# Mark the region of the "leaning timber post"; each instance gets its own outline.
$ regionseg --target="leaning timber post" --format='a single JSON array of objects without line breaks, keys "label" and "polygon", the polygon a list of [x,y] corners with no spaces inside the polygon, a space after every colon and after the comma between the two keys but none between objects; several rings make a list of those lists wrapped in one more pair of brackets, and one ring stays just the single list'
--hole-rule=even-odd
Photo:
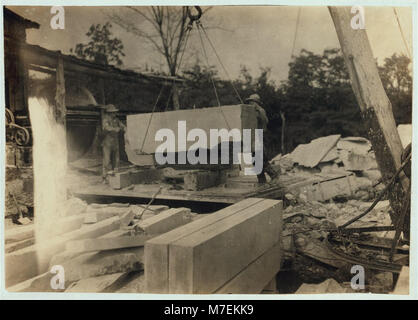
[{"label": "leaning timber post", "polygon": [[[351,22],[353,16],[350,12],[350,7],[340,7],[330,6],[329,10],[334,23],[351,81],[352,87],[361,111],[361,115],[374,151],[379,168],[382,174],[383,183],[387,184],[401,165],[401,156],[403,149],[396,125],[391,104],[383,87],[369,41],[365,29],[352,29]],[[400,175],[388,194],[393,212],[392,221],[396,226],[397,220],[401,215],[403,199],[408,192],[409,181],[402,171]],[[409,238],[409,213],[403,228],[405,235]]]},{"label": "leaning timber post", "polygon": [[64,67],[63,60],[61,55],[59,55],[58,58],[56,70],[56,81],[55,110],[55,119],[58,124],[63,126],[65,135],[64,139],[64,143],[66,143],[66,116],[65,93],[65,86]]},{"label": "leaning timber post", "polygon": [[65,126],[66,125],[65,120],[66,116],[65,95],[65,86],[64,69],[63,60],[61,56],[59,56],[58,59],[56,71],[56,91],[55,100],[56,106],[55,115],[57,123],[58,123]]},{"label": "leaning timber post", "polygon": [[179,97],[178,88],[175,82],[174,81],[172,87],[173,97],[172,95],[173,103],[173,109],[175,110],[179,110],[180,108],[180,102]]}]

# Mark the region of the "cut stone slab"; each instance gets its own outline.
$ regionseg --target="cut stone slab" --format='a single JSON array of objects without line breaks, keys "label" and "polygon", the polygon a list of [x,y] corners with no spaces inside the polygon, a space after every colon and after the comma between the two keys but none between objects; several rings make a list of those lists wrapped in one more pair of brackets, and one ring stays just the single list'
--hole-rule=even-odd
[{"label": "cut stone slab", "polygon": [[39,270],[36,250],[34,245],[28,247],[9,253],[5,255],[5,284],[6,288],[7,288],[30,278],[32,278],[39,274]]},{"label": "cut stone slab", "polygon": [[88,206],[86,202],[78,198],[73,197],[75,198],[68,199],[65,203],[65,208],[64,210],[65,216],[69,216],[81,214],[85,212]]},{"label": "cut stone slab", "polygon": [[276,276],[270,280],[270,281],[264,288],[262,292],[262,293],[264,292],[273,293],[277,293],[277,285]]},{"label": "cut stone slab", "polygon": [[203,171],[199,172],[187,173],[184,177],[184,190],[190,190],[195,191],[217,186],[226,182],[227,175],[225,170],[218,171]]},{"label": "cut stone slab", "polygon": [[331,135],[329,136],[323,137],[312,140],[309,144],[302,144],[298,145],[295,149],[290,155],[292,161],[299,164],[299,165],[311,168],[317,166],[320,161],[327,156],[327,155],[334,147],[340,139],[341,135]]},{"label": "cut stone slab", "polygon": [[[63,251],[58,253],[53,256],[50,261],[49,268],[50,270],[53,265],[58,265],[62,264],[66,261],[68,261],[86,252],[72,252],[65,250]],[[97,238],[96,239],[121,237],[131,235],[131,230],[116,229]]]},{"label": "cut stone slab", "polygon": [[211,214],[204,215],[204,217],[194,221],[147,241],[145,247],[145,270],[146,292],[151,293],[169,293],[169,245],[173,242],[193,233],[203,229],[217,222],[225,219],[240,212],[245,209],[249,208],[260,202],[264,201],[264,199],[256,198],[248,198],[216,212]]},{"label": "cut stone slab", "polygon": [[80,228],[83,225],[85,217],[82,215],[72,215],[74,216],[65,217],[57,220],[56,225],[57,227],[51,230],[50,233],[51,237],[58,235],[64,234]]},{"label": "cut stone slab", "polygon": [[321,161],[321,163],[323,162],[327,162],[332,161],[338,159],[339,155],[338,154],[336,146],[329,151]]},{"label": "cut stone slab", "polygon": [[118,273],[122,273],[134,271],[138,271],[143,269],[143,255],[144,249],[142,248],[134,248],[113,250],[90,253],[83,254],[63,263],[62,263],[63,268],[64,266],[66,283],[67,284],[83,279],[109,274]]},{"label": "cut stone slab", "polygon": [[344,165],[344,169],[351,171],[363,171],[367,170],[376,169],[378,168],[376,160],[368,154],[362,155],[364,154],[357,154],[352,152],[348,152],[345,156],[341,157],[342,160]]},{"label": "cut stone slab", "polygon": [[128,207],[123,207],[119,208],[115,207],[104,207],[106,208],[102,208],[94,210],[90,210],[86,212],[84,219],[84,223],[87,224],[96,223],[103,220],[116,216],[122,216],[128,212],[133,210]]},{"label": "cut stone slab", "polygon": [[303,239],[303,246],[298,246],[297,251],[311,258],[319,261],[325,264],[327,264],[336,268],[340,268],[344,266],[345,262],[334,255],[318,240],[302,236],[299,236],[298,239]]},{"label": "cut stone slab", "polygon": [[406,147],[412,140],[412,124],[400,124],[399,126],[398,124],[397,130],[400,137],[403,148],[407,148]]},{"label": "cut stone slab", "polygon": [[358,185],[356,183],[357,180],[353,174],[348,174],[350,175],[336,176],[335,178],[323,179],[321,181],[313,182],[312,184],[301,187],[301,193],[306,194],[308,200],[313,201],[326,201],[331,199],[337,196],[351,196],[358,189]]},{"label": "cut stone slab", "polygon": [[127,283],[115,291],[113,292],[118,293],[141,293],[145,292],[145,277],[143,273],[144,272],[137,272],[136,274],[130,273],[133,274],[132,278],[129,280],[127,280]]},{"label": "cut stone slab", "polygon": [[46,272],[42,274],[13,286],[7,288],[7,292],[62,292],[66,289],[52,289],[51,284],[51,279],[56,275],[49,272]]},{"label": "cut stone slab", "polygon": [[23,217],[16,220],[22,225],[27,225],[32,223],[32,219],[31,221],[30,219],[26,217]]},{"label": "cut stone slab", "polygon": [[109,181],[109,185],[114,189],[121,189],[129,186],[133,184],[146,184],[154,182],[163,179],[163,169],[148,169],[146,170],[129,170],[125,172],[114,173],[113,175],[108,176]]},{"label": "cut stone slab", "polygon": [[265,287],[272,281],[274,285],[273,291],[275,291],[275,277],[280,269],[282,252],[280,244],[278,242],[275,246],[268,250],[259,257],[223,286],[223,287],[216,291],[217,294],[257,294],[264,290],[272,289]]},{"label": "cut stone slab", "polygon": [[81,279],[78,281],[71,284],[65,291],[65,292],[96,293],[107,292],[110,287],[114,286],[118,282],[122,281],[126,277],[126,273],[114,273],[112,274],[95,277],[85,279]]},{"label": "cut stone slab", "polygon": [[136,211],[132,209],[130,210],[120,217],[120,219],[121,227],[125,227],[129,225],[133,220],[136,214]]},{"label": "cut stone slab", "polygon": [[125,236],[109,238],[86,239],[82,240],[74,240],[67,242],[66,246],[66,250],[70,252],[88,252],[110,250],[123,248],[127,248],[144,246],[146,240],[150,239],[150,236],[141,235],[136,236]]},{"label": "cut stone slab", "polygon": [[294,293],[299,294],[314,294],[335,293],[352,293],[353,291],[347,288],[343,288],[338,282],[333,279],[328,279],[323,282],[319,284],[307,284],[305,283]]},{"label": "cut stone slab", "polygon": [[[186,130],[197,128],[205,131],[208,137],[212,128],[231,130],[228,128],[247,129],[253,129],[257,128],[257,123],[256,110],[253,106],[247,105],[231,105],[218,108],[205,108],[181,110],[161,112],[147,113],[131,115],[127,115],[127,131],[125,144],[125,148],[129,161],[137,165],[144,165],[143,160],[138,156],[142,153],[148,154],[152,158],[161,142],[155,140],[155,136],[158,130],[162,128],[172,129],[176,134],[178,130],[178,121],[186,121]],[[177,143],[174,152],[185,152],[196,142],[192,141],[186,141],[186,147],[181,149]],[[228,137],[226,141],[231,139]]]},{"label": "cut stone slab", "polygon": [[410,272],[409,267],[404,266],[401,270],[400,274],[394,289],[393,294],[402,295],[408,295],[409,293],[409,286]]},{"label": "cut stone slab", "polygon": [[5,253],[9,253],[35,244],[35,238],[30,238],[28,239],[23,240],[16,242],[10,243],[5,245]]},{"label": "cut stone slab", "polygon": [[171,243],[169,247],[169,293],[212,293],[232,278],[252,261],[270,248],[279,241],[282,224],[282,201],[266,199],[265,200],[237,214],[220,221]]},{"label": "cut stone slab", "polygon": [[338,141],[337,145],[337,149],[349,151],[353,153],[366,155],[369,151],[371,149],[371,145],[370,141],[364,138],[360,137],[346,137],[348,138],[343,138]]},{"label": "cut stone slab", "polygon": [[[77,230],[51,238],[51,240],[44,244],[34,245],[6,254],[5,259],[6,287],[8,287],[33,277],[41,273],[46,272],[50,261],[53,256],[60,251],[64,251],[66,242],[70,240],[79,239],[94,238],[120,228],[120,221],[119,217],[113,217],[111,218],[92,225],[85,225]],[[38,261],[38,252],[42,252],[43,261]]]},{"label": "cut stone slab", "polygon": [[19,226],[6,230],[5,233],[5,241],[6,245],[8,243],[21,241],[26,239],[33,238],[35,235],[35,229],[34,224],[29,224],[31,225]]},{"label": "cut stone slab", "polygon": [[172,208],[156,215],[139,222],[135,226],[135,228],[142,230],[148,235],[155,235],[164,233],[190,222],[190,214],[191,210],[188,208]]}]

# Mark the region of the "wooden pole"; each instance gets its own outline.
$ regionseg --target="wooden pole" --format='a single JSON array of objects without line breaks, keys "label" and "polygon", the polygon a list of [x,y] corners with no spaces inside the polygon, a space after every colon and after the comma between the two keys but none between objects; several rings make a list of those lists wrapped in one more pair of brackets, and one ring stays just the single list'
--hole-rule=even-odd
[{"label": "wooden pole", "polygon": [[56,72],[56,87],[55,104],[56,102],[55,117],[57,122],[65,127],[66,127],[66,116],[65,93],[65,84],[64,71],[63,60],[61,56],[58,57]]},{"label": "wooden pole", "polygon": [[[350,12],[350,7],[328,7],[334,23],[351,81],[352,87],[361,111],[361,115],[368,133],[384,183],[387,184],[401,165],[401,156],[403,149],[394,118],[391,104],[386,94],[379,75],[378,70],[365,29],[352,29],[351,22],[354,16]],[[396,224],[397,218],[401,216],[403,199],[407,193],[409,184],[408,178],[401,172],[400,176],[388,194],[393,211],[392,222]],[[407,219],[403,230],[409,234],[409,219]]]},{"label": "wooden pole", "polygon": [[285,117],[285,113],[281,111],[280,110],[281,121],[282,119],[281,136],[281,151],[282,155],[285,155],[285,123],[286,121]]}]

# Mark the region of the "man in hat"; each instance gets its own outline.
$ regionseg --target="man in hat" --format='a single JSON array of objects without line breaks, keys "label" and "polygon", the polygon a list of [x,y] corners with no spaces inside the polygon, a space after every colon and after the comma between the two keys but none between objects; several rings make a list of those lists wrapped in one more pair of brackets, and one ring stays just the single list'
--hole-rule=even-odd
[{"label": "man in hat", "polygon": [[[247,97],[246,102],[251,105],[256,109],[257,113],[257,129],[267,130],[268,118],[265,110],[261,107],[262,103],[259,94],[253,94],[248,98]],[[263,168],[261,173],[257,175],[258,183],[266,183],[267,181],[265,174],[269,175],[272,181],[277,180],[279,174],[275,171],[271,165],[268,160],[265,144],[263,138]]]},{"label": "man in hat", "polygon": [[103,139],[102,143],[103,151],[103,169],[102,173],[103,183],[107,183],[106,179],[107,175],[113,171],[117,171],[119,167],[119,135],[120,131],[126,131],[126,126],[117,118],[117,114],[118,110],[114,105],[110,104],[105,107],[102,121]]}]

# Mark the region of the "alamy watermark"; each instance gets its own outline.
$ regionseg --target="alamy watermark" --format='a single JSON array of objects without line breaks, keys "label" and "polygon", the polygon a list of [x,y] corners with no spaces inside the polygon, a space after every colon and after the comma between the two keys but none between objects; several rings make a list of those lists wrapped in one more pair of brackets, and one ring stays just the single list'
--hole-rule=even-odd
[{"label": "alamy watermark", "polygon": [[[158,130],[155,135],[155,141],[162,142],[155,150],[155,160],[159,165],[172,164],[231,164],[230,156],[232,156],[232,164],[245,164],[252,167],[243,168],[245,175],[257,175],[261,173],[263,168],[263,129],[254,129],[254,141],[252,138],[252,129],[239,129],[235,128],[228,130],[224,128],[220,129],[209,129],[209,140],[205,130],[198,128],[194,128],[188,131],[186,121],[178,121],[177,134],[172,130],[168,128],[163,128]],[[230,145],[232,145],[232,155],[230,152]],[[254,149],[252,149],[252,142],[254,142]],[[193,144],[187,147],[188,142]],[[220,146],[220,160],[219,157],[219,144]],[[209,158],[208,156],[207,149],[209,152]]]}]

